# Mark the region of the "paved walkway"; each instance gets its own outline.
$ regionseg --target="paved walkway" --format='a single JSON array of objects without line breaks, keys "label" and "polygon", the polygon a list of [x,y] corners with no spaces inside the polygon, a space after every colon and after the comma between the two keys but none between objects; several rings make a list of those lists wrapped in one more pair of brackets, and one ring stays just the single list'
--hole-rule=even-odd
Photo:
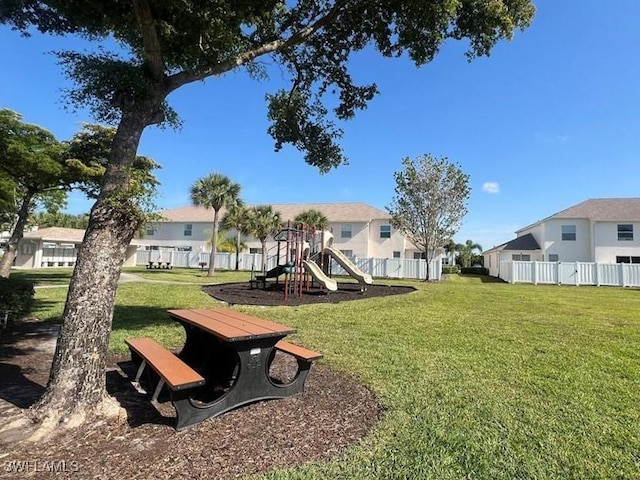
[{"label": "paved walkway", "polygon": [[[188,282],[178,281],[164,280],[160,280],[148,279],[133,273],[121,272],[120,278],[118,283],[141,282],[151,283],[168,284],[200,285],[203,286],[212,285],[215,283]],[[57,284],[55,285],[42,285],[33,287],[36,289],[57,288],[68,287],[68,284]]]}]

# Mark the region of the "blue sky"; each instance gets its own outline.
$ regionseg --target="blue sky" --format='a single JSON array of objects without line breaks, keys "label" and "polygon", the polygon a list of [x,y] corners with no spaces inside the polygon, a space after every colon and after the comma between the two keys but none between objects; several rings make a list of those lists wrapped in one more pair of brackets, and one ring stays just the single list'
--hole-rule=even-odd
[{"label": "blue sky", "polygon": [[[365,202],[385,210],[393,196],[393,173],[401,168],[401,159],[429,153],[448,157],[470,175],[472,191],[465,220],[456,241],[471,239],[486,249],[513,238],[515,230],[591,197],[639,197],[640,115],[640,3],[636,0],[581,0],[536,0],[537,14],[530,28],[496,47],[491,56],[468,63],[463,55],[465,44],[447,43],[434,62],[417,70],[407,59],[384,59],[373,52],[361,52],[350,62],[354,78],[361,83],[376,82],[381,93],[356,118],[341,125],[346,133],[341,143],[351,163],[323,175],[303,162],[303,155],[290,146],[275,154],[272,140],[267,134],[265,94],[280,86],[283,78],[276,67],[270,81],[254,82],[239,72],[181,88],[169,98],[185,124],[180,131],[146,129],[139,153],[152,157],[164,167],[157,173],[162,184],[157,204],[165,209],[189,204],[189,186],[198,178],[215,171],[223,173],[242,185],[242,198],[249,203]],[[36,36],[26,39],[0,26],[0,52],[4,73],[0,77],[0,106],[20,112],[26,122],[39,124],[53,132],[59,140],[69,139],[90,117],[87,112],[65,111],[60,91],[69,86],[50,50],[77,47],[76,41]],[[75,193],[70,199],[68,211],[76,213],[87,211],[91,205]]]}]

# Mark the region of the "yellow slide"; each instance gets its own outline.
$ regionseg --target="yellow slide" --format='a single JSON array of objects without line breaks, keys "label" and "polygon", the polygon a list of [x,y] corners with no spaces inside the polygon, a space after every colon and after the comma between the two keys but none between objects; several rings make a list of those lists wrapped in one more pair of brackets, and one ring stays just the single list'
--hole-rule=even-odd
[{"label": "yellow slide", "polygon": [[368,284],[372,284],[373,282],[371,275],[363,272],[340,251],[330,247],[326,247],[323,252],[332,256],[345,270],[350,276],[358,280],[361,285]]},{"label": "yellow slide", "polygon": [[304,260],[303,263],[304,267],[313,277],[317,281],[325,288],[330,291],[337,291],[337,282],[325,275],[319,266],[315,262]]}]

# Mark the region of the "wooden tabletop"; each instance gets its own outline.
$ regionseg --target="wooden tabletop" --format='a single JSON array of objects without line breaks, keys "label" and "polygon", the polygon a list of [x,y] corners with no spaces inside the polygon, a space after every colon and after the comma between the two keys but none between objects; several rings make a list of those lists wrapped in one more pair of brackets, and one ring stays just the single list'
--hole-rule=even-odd
[{"label": "wooden tabletop", "polygon": [[230,342],[261,338],[280,337],[296,332],[293,328],[227,309],[219,308],[213,309],[168,310],[169,314],[176,319],[196,326],[226,341]]}]

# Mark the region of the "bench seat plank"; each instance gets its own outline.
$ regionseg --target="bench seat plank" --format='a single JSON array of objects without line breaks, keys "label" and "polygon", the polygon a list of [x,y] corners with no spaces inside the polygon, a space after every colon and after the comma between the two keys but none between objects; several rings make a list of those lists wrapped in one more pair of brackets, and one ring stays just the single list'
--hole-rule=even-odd
[{"label": "bench seat plank", "polygon": [[150,338],[143,337],[141,338],[127,339],[125,343],[134,351],[160,376],[164,379],[168,386],[173,390],[180,390],[205,384],[205,380],[202,376],[186,364],[174,354],[163,347]]},{"label": "bench seat plank", "polygon": [[319,359],[323,357],[323,355],[317,352],[290,343],[283,340],[281,340],[274,345],[277,349],[301,359],[307,361],[314,361]]}]

